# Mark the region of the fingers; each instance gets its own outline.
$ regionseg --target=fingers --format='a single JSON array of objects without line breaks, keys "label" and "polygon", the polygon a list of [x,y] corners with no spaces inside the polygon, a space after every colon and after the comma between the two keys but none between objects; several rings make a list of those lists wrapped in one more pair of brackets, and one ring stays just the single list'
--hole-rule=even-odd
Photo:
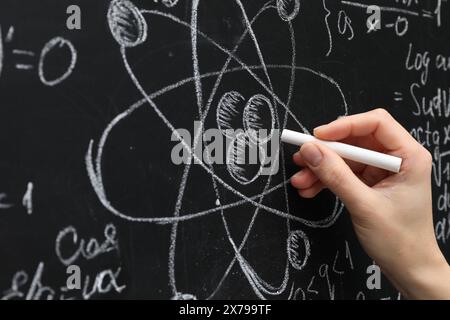
[{"label": "fingers", "polygon": [[314,133],[318,138],[326,140],[342,140],[349,137],[359,137],[371,135],[385,148],[390,151],[407,150],[411,150],[417,147],[418,143],[414,139],[388,112],[383,109],[377,109],[368,112],[344,117],[338,119],[328,124],[315,129]]},{"label": "fingers", "polygon": [[301,197],[306,198],[313,198],[324,189],[324,188],[323,184],[319,181],[318,181],[311,186],[309,188],[303,189],[298,190],[298,193]]},{"label": "fingers", "polygon": [[305,198],[312,198],[316,196],[324,187],[315,174],[308,168],[304,168],[293,176],[292,175],[291,182],[292,186],[298,189],[299,195]]},{"label": "fingers", "polygon": [[[346,197],[351,203],[353,198],[350,193],[357,193],[361,190],[371,191],[370,187],[374,186],[391,174],[381,169],[375,168],[358,163],[342,159],[329,149],[318,144],[308,144],[293,156],[294,163],[300,166],[309,168],[292,177],[291,184],[298,189],[301,196],[308,197],[313,197],[324,188],[329,188],[341,198]],[[327,125],[316,128],[314,132],[318,138],[329,140],[338,140],[372,150],[397,154],[404,159],[402,167],[406,172],[412,171],[417,172],[416,168],[420,163],[420,155],[424,154],[424,150],[401,125],[384,110],[379,109],[364,113],[341,118]],[[311,164],[312,158],[307,159],[307,150],[314,146],[323,153],[325,161],[320,165]],[[344,184],[350,182],[350,189]]]},{"label": "fingers", "polygon": [[296,173],[293,177],[292,175],[291,182],[292,186],[298,189],[307,189],[309,188],[318,181],[317,177],[310,169],[306,168]]},{"label": "fingers", "polygon": [[293,154],[293,162],[297,165],[303,167],[307,166],[306,165],[306,164],[301,157],[301,155],[299,151]]},{"label": "fingers", "polygon": [[351,136],[347,138],[338,141],[348,144],[380,152],[386,152],[386,148],[381,145],[381,143],[377,141],[373,135],[374,134],[369,134],[371,135],[363,136]]},{"label": "fingers", "polygon": [[[298,190],[299,195],[305,198],[313,198],[326,187],[319,181],[319,179],[307,166],[306,162],[301,157],[300,151],[293,155],[295,164],[305,167],[292,176],[290,180],[292,186]],[[351,167],[353,172],[358,173],[358,177],[368,185],[373,186],[388,175],[387,171],[359,164],[355,162],[350,162],[349,167]],[[357,166],[363,166],[362,170]]]},{"label": "fingers", "polygon": [[[344,159],[344,160],[350,168],[351,168],[353,172],[358,173],[362,172],[366,167],[366,165],[353,161]],[[297,165],[301,167],[307,167],[307,165],[306,163],[302,158],[299,150],[298,152],[294,153],[293,158],[293,162]]]},{"label": "fingers", "polygon": [[[356,176],[348,165],[335,152],[321,144],[313,143],[305,143],[300,150],[300,155],[310,171],[320,180],[321,185],[328,188],[334,193],[350,208],[354,208],[364,204],[374,192]],[[306,189],[299,191],[299,194],[306,197],[314,196],[317,190],[321,190],[318,180],[313,185]],[[308,176],[309,184],[313,179]]]}]

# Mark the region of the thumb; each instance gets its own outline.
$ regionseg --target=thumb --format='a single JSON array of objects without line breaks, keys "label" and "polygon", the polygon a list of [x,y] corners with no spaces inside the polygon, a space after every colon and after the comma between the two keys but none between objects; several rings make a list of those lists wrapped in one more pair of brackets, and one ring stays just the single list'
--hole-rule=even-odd
[{"label": "thumb", "polygon": [[323,184],[339,197],[349,209],[358,207],[362,204],[367,202],[368,198],[372,193],[372,190],[358,178],[342,158],[333,151],[325,146],[311,142],[305,144],[301,147],[300,152],[302,158],[308,166]]}]

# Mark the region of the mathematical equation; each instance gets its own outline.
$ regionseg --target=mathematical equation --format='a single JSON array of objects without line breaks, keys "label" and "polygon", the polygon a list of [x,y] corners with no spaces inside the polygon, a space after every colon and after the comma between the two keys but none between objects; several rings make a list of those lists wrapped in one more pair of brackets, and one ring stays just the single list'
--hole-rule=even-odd
[{"label": "mathematical equation", "polygon": [[[392,30],[396,36],[401,37],[405,36],[410,29],[410,19],[429,21],[434,23],[439,28],[443,25],[442,9],[444,0],[436,0],[435,5],[432,9],[422,7],[423,1],[413,0],[395,0],[395,6],[382,6],[352,1],[340,1],[341,9],[333,13],[328,4],[328,0],[322,0],[322,4],[325,11],[325,15],[324,19],[328,34],[329,40],[329,48],[325,55],[330,56],[333,50],[334,34],[334,26],[336,26],[338,35],[343,38],[349,41],[353,40],[358,35],[357,30],[364,30],[359,32],[363,36],[374,34],[380,30]],[[355,24],[355,14],[357,18],[361,16],[367,17],[365,21],[365,26],[361,28]],[[338,17],[333,20],[332,15]]]},{"label": "mathematical equation", "polygon": [[[77,63],[77,51],[72,43],[68,40],[62,37],[55,37],[46,42],[44,46],[37,52],[26,48],[16,48],[13,46],[16,33],[14,26],[10,26],[4,36],[2,28],[0,25],[0,78],[6,63],[11,60],[16,70],[28,72],[36,70],[41,83],[47,86],[54,86],[59,84],[69,77],[72,73]],[[50,56],[56,51],[64,52],[69,62],[67,67],[61,68],[59,74],[49,77],[46,71],[48,67],[52,62]]]}]

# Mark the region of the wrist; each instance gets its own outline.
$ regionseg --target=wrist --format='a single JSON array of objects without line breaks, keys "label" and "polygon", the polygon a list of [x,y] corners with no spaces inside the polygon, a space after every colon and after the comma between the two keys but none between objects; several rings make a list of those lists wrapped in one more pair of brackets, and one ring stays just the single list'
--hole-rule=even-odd
[{"label": "wrist", "polygon": [[394,284],[401,293],[408,299],[438,300],[443,299],[450,299],[450,267],[438,248],[437,252],[431,255],[423,261],[420,261],[416,264],[406,268],[402,275],[394,278],[395,280]]}]

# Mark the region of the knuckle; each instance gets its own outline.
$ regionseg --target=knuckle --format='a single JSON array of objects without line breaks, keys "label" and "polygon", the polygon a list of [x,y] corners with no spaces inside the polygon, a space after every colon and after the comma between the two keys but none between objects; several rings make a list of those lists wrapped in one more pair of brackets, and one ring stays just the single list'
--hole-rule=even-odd
[{"label": "knuckle", "polygon": [[391,116],[390,114],[386,109],[382,108],[378,108],[374,110],[375,115],[381,119],[386,119],[391,118]]}]

